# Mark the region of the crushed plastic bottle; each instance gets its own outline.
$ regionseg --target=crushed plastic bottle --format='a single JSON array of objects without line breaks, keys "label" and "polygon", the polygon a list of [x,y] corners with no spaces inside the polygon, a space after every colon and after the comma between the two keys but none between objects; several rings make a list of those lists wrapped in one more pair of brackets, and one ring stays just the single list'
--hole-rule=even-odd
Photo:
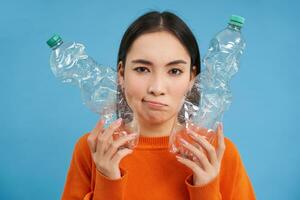
[{"label": "crushed plastic bottle", "polygon": [[86,54],[84,45],[79,43],[73,42],[64,43],[59,35],[55,34],[46,42],[52,50],[50,58],[50,63],[51,69],[56,78],[60,80],[62,83],[74,85],[80,88],[82,101],[90,110],[99,114],[105,121],[105,129],[114,121],[118,118],[117,113],[117,109],[126,110],[126,114],[126,118],[122,120],[123,122],[121,127],[115,136],[115,138],[134,132],[138,133],[138,127],[136,121],[135,123],[133,112],[129,107],[126,109],[121,108],[126,105],[123,98],[118,99],[118,94],[120,97],[120,92],[118,91],[117,72],[110,67],[101,66],[94,61],[91,57]]},{"label": "crushed plastic bottle", "polygon": [[[174,153],[180,152],[188,157],[195,159],[187,150],[181,146],[179,140],[183,139],[196,145],[190,133],[191,131],[206,138],[209,142],[215,145],[215,135],[218,123],[222,121],[223,114],[229,107],[232,101],[232,94],[230,90],[229,80],[238,72],[240,59],[245,47],[245,41],[241,33],[241,29],[245,21],[243,17],[235,15],[232,15],[226,28],[217,33],[210,42],[208,51],[202,62],[205,67],[204,71],[199,74],[195,79],[195,86],[196,90],[200,95],[200,101],[198,105],[194,105],[194,104],[185,99],[183,106],[184,112],[185,126],[182,130],[174,129],[171,134],[170,143],[170,151]],[[196,95],[193,93],[189,95]]]}]

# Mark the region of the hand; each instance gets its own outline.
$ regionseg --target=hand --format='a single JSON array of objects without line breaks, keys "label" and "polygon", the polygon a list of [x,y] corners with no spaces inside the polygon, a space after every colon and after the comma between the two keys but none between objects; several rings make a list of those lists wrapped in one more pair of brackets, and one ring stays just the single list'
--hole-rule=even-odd
[{"label": "hand", "polygon": [[90,134],[87,139],[90,150],[97,169],[100,173],[111,179],[117,179],[121,178],[121,173],[119,168],[119,164],[122,159],[128,154],[132,153],[132,150],[128,148],[119,148],[131,140],[135,139],[138,134],[134,133],[121,137],[114,141],[113,134],[118,128],[121,124],[121,119],[115,121],[106,129],[103,128],[104,124],[105,124],[104,120],[100,120]]},{"label": "hand", "polygon": [[[178,161],[190,168],[193,172],[193,184],[197,186],[203,186],[207,184],[211,181],[218,176],[222,159],[225,149],[225,144],[223,132],[223,127],[220,123],[217,128],[217,132],[218,142],[217,149],[215,150],[214,146],[207,141],[204,137],[196,133],[192,130],[186,130],[191,134],[189,134],[195,141],[197,145],[193,145],[187,142],[186,140],[182,139],[181,142],[185,148],[189,150],[197,159],[192,159],[185,158],[181,156],[176,156]],[[197,148],[198,144],[199,146],[204,149],[204,152]]]}]

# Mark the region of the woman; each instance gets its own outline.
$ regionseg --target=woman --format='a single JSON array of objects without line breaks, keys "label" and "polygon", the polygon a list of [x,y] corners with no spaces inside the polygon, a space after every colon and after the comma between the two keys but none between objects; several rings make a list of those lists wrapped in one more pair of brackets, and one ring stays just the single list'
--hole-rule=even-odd
[{"label": "woman", "polygon": [[[212,200],[231,199],[248,200],[256,199],[252,186],[235,145],[223,135],[223,129],[220,124],[216,132],[219,145],[215,147],[202,137],[194,138],[198,145],[205,149],[205,153],[195,146],[183,140],[183,145],[198,158],[198,162],[172,154],[168,149],[169,134],[178,115],[183,97],[193,90],[194,77],[201,72],[199,49],[195,38],[186,24],[177,16],[169,12],[149,12],[140,17],[130,25],[125,33],[121,42],[118,57],[118,79],[121,92],[125,97],[127,103],[134,111],[137,116],[140,128],[140,133],[138,145],[133,150],[128,148],[120,148],[126,143],[136,139],[136,133],[113,140],[112,135],[121,124],[121,120],[117,120],[106,129],[103,128],[104,123],[101,119],[94,129],[80,138],[76,143],[63,194],[61,198],[65,200],[78,199],[110,200],[121,199],[171,199]],[[189,101],[198,102],[197,96]]]}]

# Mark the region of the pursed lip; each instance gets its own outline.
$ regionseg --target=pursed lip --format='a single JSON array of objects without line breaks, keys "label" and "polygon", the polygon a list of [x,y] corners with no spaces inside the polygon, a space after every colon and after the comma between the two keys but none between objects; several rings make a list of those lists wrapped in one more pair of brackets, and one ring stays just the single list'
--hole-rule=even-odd
[{"label": "pursed lip", "polygon": [[160,105],[167,106],[166,104],[160,102],[147,100],[143,100],[143,101],[151,103]]}]

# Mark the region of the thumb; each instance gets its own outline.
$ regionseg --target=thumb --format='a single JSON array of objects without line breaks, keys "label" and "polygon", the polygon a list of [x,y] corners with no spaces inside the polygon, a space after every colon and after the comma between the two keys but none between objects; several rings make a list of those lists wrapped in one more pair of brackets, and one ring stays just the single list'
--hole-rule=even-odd
[{"label": "thumb", "polygon": [[125,149],[118,150],[115,154],[112,159],[112,162],[116,164],[120,164],[119,163],[122,159],[123,158],[129,154],[130,154],[134,151],[133,150],[128,148],[123,148]]},{"label": "thumb", "polygon": [[92,153],[95,153],[97,148],[96,149],[98,134],[101,133],[103,130],[103,126],[105,122],[103,119],[97,122],[96,127],[92,130],[87,139],[88,144],[90,149]]}]

